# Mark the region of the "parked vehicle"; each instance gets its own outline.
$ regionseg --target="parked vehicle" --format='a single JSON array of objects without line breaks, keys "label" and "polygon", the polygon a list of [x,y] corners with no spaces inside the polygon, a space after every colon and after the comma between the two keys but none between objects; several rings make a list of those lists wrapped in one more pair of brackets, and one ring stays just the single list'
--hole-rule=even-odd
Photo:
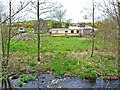
[{"label": "parked vehicle", "polygon": [[26,32],[25,28],[21,27],[17,30],[21,33],[25,33]]}]

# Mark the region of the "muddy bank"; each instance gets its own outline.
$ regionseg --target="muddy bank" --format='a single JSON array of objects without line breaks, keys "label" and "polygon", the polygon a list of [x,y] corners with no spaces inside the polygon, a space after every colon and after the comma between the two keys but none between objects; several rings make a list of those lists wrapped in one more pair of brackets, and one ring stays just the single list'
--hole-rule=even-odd
[{"label": "muddy bank", "polygon": [[103,80],[100,78],[95,78],[97,79],[90,81],[92,80],[81,79],[78,77],[55,77],[51,74],[39,74],[34,81],[30,81],[22,86],[23,87],[18,86],[17,83],[20,82],[20,78],[16,79],[12,79],[11,81],[12,87],[20,89],[20,90],[24,88],[28,89],[30,88],[34,88],[38,89],[43,88],[69,88],[67,89],[74,88],[120,88],[120,80]]}]

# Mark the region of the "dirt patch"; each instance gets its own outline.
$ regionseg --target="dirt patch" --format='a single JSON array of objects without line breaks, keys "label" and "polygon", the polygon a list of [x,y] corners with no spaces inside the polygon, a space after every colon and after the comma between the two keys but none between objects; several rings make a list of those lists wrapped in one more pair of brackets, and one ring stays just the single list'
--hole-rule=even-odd
[{"label": "dirt patch", "polygon": [[77,55],[85,55],[89,52],[84,51],[82,52],[72,52],[72,54]]}]

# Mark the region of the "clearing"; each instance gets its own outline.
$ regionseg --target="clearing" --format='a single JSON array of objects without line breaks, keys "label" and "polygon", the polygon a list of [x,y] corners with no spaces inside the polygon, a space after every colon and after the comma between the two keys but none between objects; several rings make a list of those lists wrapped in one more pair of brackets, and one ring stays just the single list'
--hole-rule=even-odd
[{"label": "clearing", "polygon": [[117,75],[118,76],[117,70],[118,68],[116,54],[113,52],[109,50],[111,50],[110,47],[106,46],[105,47],[102,43],[102,40],[97,38],[95,40],[95,52],[93,57],[90,57],[91,51],[91,46],[92,42],[90,38],[92,38],[90,36],[86,37],[62,37],[42,36],[42,34],[40,39],[41,41],[41,49],[40,47],[41,53],[41,61],[39,62],[37,62],[37,38],[36,38],[33,40],[11,40],[11,46],[10,51],[11,49],[11,55],[9,63],[9,72],[14,73],[14,72],[21,73],[25,72],[23,73],[41,72],[45,73],[45,72],[54,74],[56,76],[62,76],[60,75],[69,76],[78,76],[84,78],[88,78],[93,77],[95,78],[100,76],[110,79],[114,76],[115,79]]}]

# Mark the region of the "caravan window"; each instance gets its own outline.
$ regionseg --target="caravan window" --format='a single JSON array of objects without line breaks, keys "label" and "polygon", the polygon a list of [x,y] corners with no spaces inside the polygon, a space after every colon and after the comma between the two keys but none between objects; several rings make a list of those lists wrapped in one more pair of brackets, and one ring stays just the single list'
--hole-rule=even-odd
[{"label": "caravan window", "polygon": [[68,31],[65,31],[65,33],[68,33]]},{"label": "caravan window", "polygon": [[71,33],[74,33],[74,30],[71,30]]},{"label": "caravan window", "polygon": [[77,30],[77,33],[79,33],[79,30]]}]

